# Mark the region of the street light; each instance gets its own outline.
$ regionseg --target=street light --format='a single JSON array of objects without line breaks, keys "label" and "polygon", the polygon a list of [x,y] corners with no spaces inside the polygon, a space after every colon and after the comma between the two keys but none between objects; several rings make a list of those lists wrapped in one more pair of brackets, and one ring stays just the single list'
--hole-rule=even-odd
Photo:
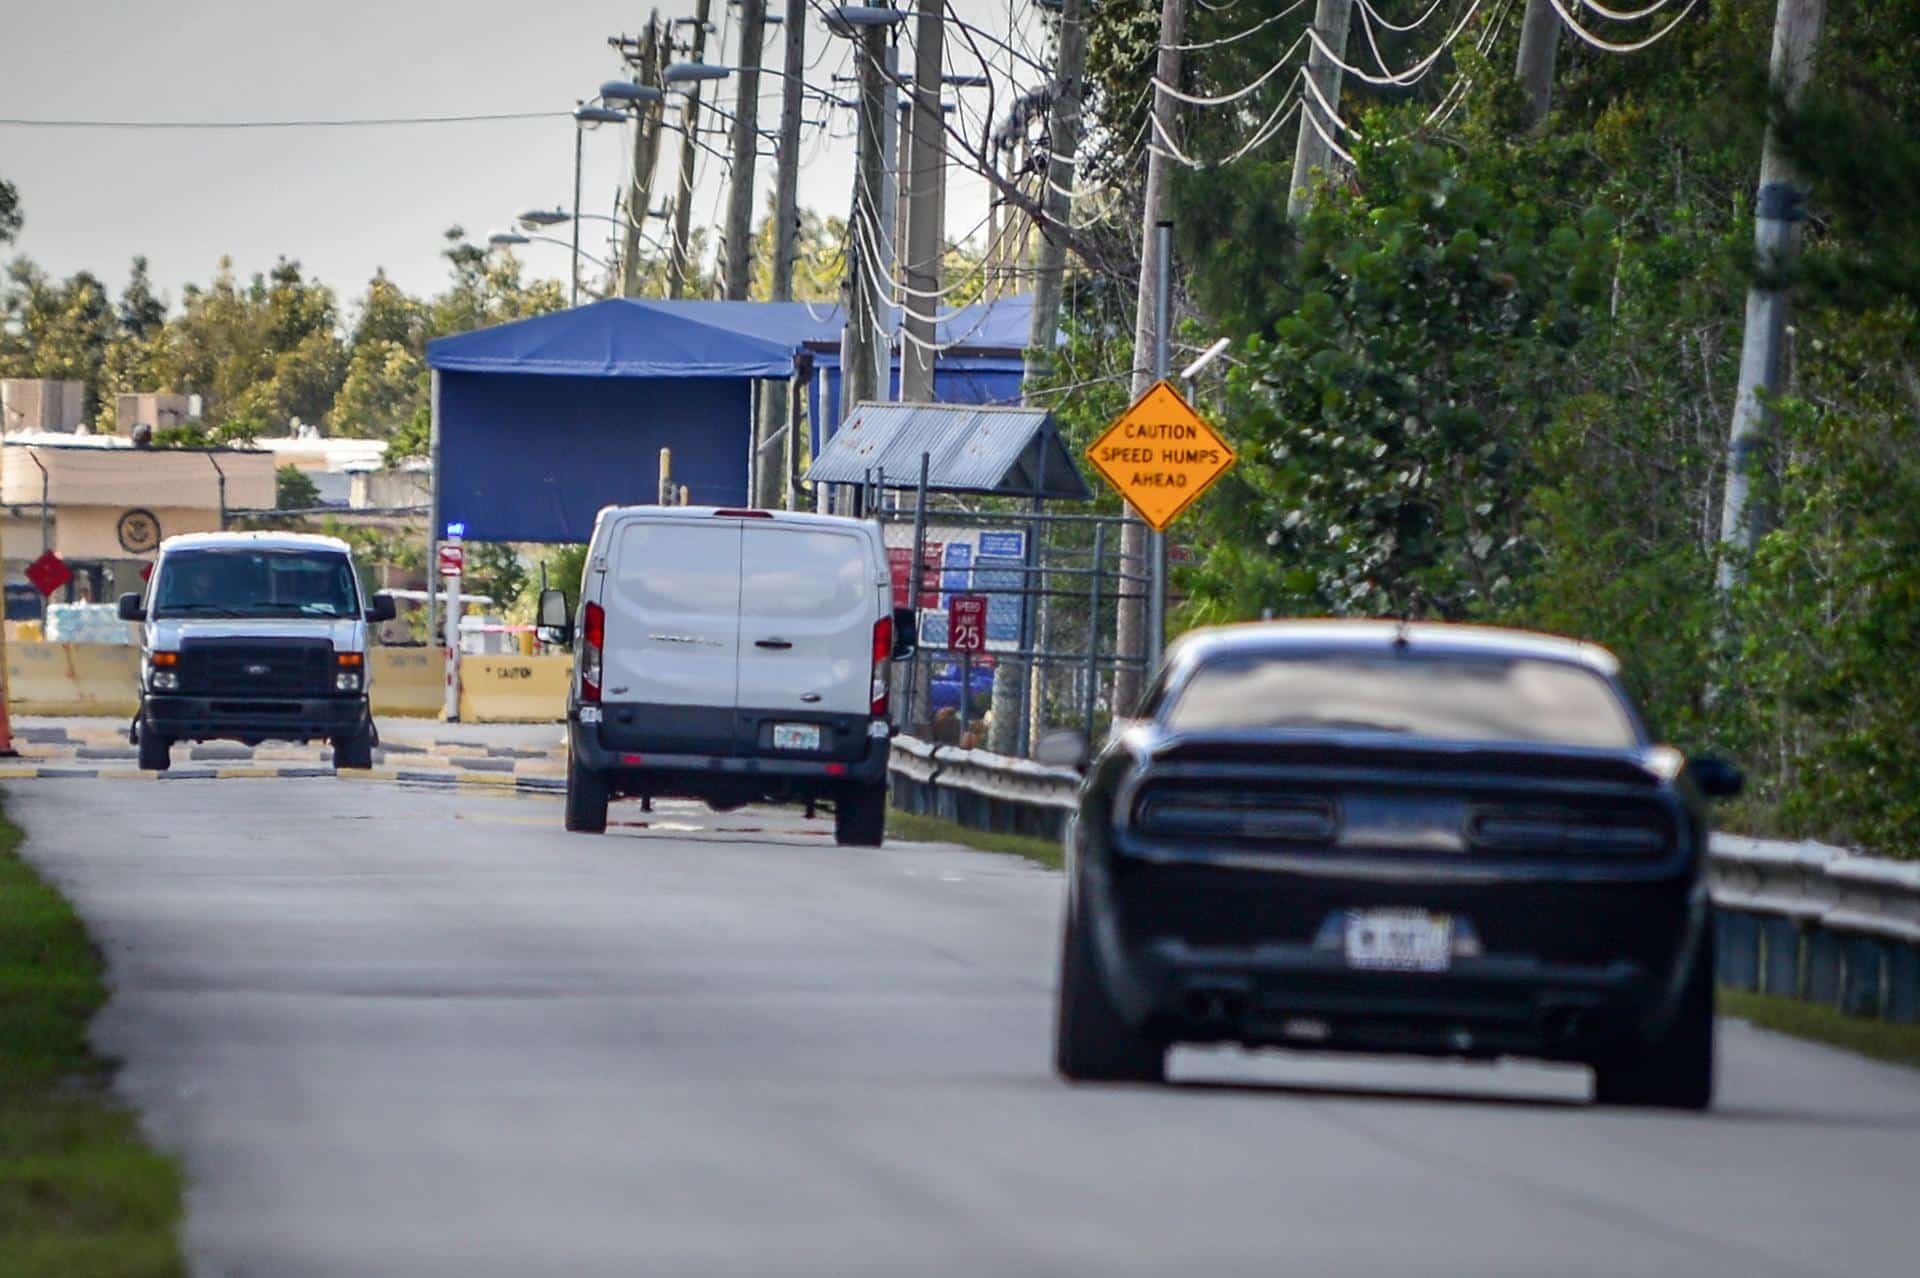
[{"label": "street light", "polygon": [[[590,124],[613,123],[625,123],[629,117],[625,112],[605,107],[580,104],[572,113],[576,123],[576,153],[575,157],[574,208],[578,208],[581,203],[583,142],[585,128]],[[579,246],[579,222],[574,220],[572,247],[573,259],[571,271],[569,306],[578,306],[579,278],[578,263],[582,255]]]},{"label": "street light", "polygon": [[599,97],[604,101],[624,103],[635,107],[663,102],[664,94],[660,88],[625,80],[610,80],[600,86]]},{"label": "street light", "polygon": [[571,220],[572,215],[563,209],[556,208],[551,210],[537,209],[528,210],[519,214],[516,219],[526,229],[536,229],[554,226]]},{"label": "street light", "polygon": [[567,241],[544,235],[528,235],[510,231],[494,231],[487,236],[487,244],[493,248],[505,248],[523,245],[534,242],[546,243],[572,249],[573,253],[605,271],[613,269],[607,262],[581,251]]},{"label": "street light", "polygon": [[886,7],[859,5],[843,5],[831,10],[826,17],[825,24],[831,33],[841,36],[852,36],[859,28],[895,26],[905,21],[908,15],[905,11]]},{"label": "street light", "polygon": [[724,80],[732,73],[733,67],[699,62],[680,62],[668,66],[663,73],[663,82],[668,85],[674,85]]}]

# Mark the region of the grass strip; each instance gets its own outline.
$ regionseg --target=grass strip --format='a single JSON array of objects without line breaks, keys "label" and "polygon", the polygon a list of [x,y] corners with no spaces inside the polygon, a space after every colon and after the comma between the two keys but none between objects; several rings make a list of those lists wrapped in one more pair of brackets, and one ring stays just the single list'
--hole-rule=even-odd
[{"label": "grass strip", "polygon": [[984,851],[1020,856],[1052,869],[1062,868],[1064,859],[1062,846],[1056,842],[1031,836],[983,832],[941,819],[890,808],[887,817],[887,832],[890,837],[906,841],[954,843]]},{"label": "grass strip", "polygon": [[133,1116],[107,1093],[110,1066],[89,1052],[85,1038],[88,1021],[106,999],[102,962],[70,905],[17,856],[20,832],[0,812],[0,1278],[144,1278],[185,1273],[177,1239],[184,1184],[177,1163],[146,1145]]},{"label": "grass strip", "polygon": [[1884,1061],[1920,1067],[1920,1024],[1882,1021],[1849,1016],[1820,1004],[1723,988],[1718,991],[1718,1014],[1748,1021],[1758,1027],[1822,1043]]}]

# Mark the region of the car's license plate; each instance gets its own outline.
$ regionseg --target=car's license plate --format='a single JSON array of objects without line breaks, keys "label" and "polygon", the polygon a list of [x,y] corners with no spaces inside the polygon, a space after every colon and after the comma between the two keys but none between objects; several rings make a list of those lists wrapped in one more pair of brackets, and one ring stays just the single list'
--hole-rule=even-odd
[{"label": "car's license plate", "polygon": [[1351,911],[1345,929],[1345,949],[1348,966],[1355,968],[1404,971],[1444,971],[1450,966],[1453,932],[1451,917],[1418,911],[1396,910]]},{"label": "car's license plate", "polygon": [[772,747],[779,750],[798,750],[817,751],[821,744],[821,728],[815,724],[774,724],[772,731]]}]

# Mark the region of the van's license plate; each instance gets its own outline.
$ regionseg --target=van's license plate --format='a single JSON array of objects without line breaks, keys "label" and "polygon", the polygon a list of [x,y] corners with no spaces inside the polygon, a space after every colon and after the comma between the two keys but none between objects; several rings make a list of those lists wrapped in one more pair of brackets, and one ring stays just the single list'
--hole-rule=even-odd
[{"label": "van's license plate", "polygon": [[1452,946],[1452,919],[1448,916],[1401,910],[1359,910],[1348,913],[1345,931],[1345,952],[1349,968],[1399,971],[1445,971],[1450,965]]},{"label": "van's license plate", "polygon": [[772,728],[772,745],[775,750],[816,751],[821,748],[821,727],[816,724],[775,724]]}]

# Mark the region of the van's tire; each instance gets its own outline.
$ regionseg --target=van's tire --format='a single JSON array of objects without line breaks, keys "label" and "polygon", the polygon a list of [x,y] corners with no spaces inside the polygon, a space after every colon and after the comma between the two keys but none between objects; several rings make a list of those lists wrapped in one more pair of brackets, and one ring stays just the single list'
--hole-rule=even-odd
[{"label": "van's tire", "polygon": [[602,833],[606,830],[609,799],[609,787],[603,775],[583,766],[570,753],[568,762],[564,812],[564,828],[569,832]]},{"label": "van's tire", "polygon": [[138,735],[138,765],[141,770],[160,772],[169,771],[171,760],[170,754],[172,743],[168,738],[151,729],[143,728]]},{"label": "van's tire", "polygon": [[1711,1106],[1715,1071],[1715,929],[1710,919],[1688,973],[1676,1014],[1664,1033],[1653,1042],[1634,1040],[1595,1062],[1595,1104],[1612,1106],[1638,1106],[1703,1112]]},{"label": "van's tire", "polygon": [[835,843],[844,846],[880,847],[884,840],[888,787],[883,783],[867,785],[849,786],[838,795],[835,807]]},{"label": "van's tire", "polygon": [[1106,992],[1090,932],[1070,905],[1063,932],[1057,996],[1055,1034],[1055,1068],[1064,1079],[1077,1082],[1126,1082],[1157,1083],[1165,1081],[1167,1045],[1142,1033],[1127,1022]]},{"label": "van's tire", "polygon": [[370,727],[351,736],[336,737],[332,741],[332,751],[333,765],[336,770],[347,769],[370,769],[373,764],[374,733]]}]

